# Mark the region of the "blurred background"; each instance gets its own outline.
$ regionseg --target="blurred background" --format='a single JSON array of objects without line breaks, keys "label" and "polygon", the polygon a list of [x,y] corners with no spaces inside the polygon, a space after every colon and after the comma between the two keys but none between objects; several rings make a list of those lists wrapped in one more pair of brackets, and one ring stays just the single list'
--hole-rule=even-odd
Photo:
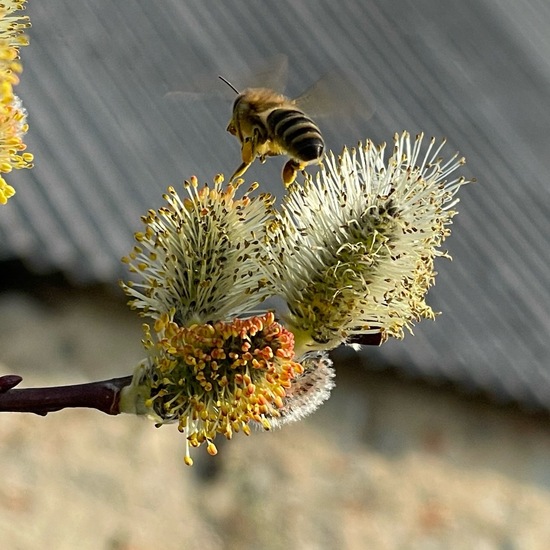
[{"label": "blurred background", "polygon": [[[326,74],[341,74],[345,90],[355,89],[357,110],[352,117],[335,114],[319,120],[328,145],[335,152],[366,139],[390,142],[395,131],[447,138],[446,156],[458,151],[469,160],[462,173],[478,182],[463,189],[448,248],[454,262],[438,261],[438,281],[428,300],[441,317],[415,327],[415,335],[377,348],[335,351],[337,386],[330,400],[311,418],[276,432],[236,438],[213,459],[201,449],[191,470],[183,465],[184,441],[173,426],[155,430],[148,421],[131,417],[108,417],[96,411],[65,411],[44,417],[3,414],[0,420],[0,530],[3,547],[11,549],[290,549],[545,549],[550,538],[550,391],[549,338],[550,128],[550,6],[542,0],[469,0],[441,2],[430,0],[281,1],[277,2],[172,0],[83,3],[72,0],[29,0],[31,45],[22,51],[24,72],[18,90],[29,113],[29,149],[35,156],[35,169],[9,174],[17,193],[0,211],[0,319],[0,373],[22,374],[25,386],[77,383],[128,374],[142,357],[140,319],[128,309],[116,282],[127,274],[119,258],[129,252],[143,213],[162,204],[162,192],[193,175],[206,182],[221,171],[229,176],[240,162],[238,141],[225,131],[231,110],[232,92],[216,78],[220,73],[240,88],[275,59],[288,59],[286,92],[294,98]],[[246,177],[280,196],[282,157],[251,166]]]}]

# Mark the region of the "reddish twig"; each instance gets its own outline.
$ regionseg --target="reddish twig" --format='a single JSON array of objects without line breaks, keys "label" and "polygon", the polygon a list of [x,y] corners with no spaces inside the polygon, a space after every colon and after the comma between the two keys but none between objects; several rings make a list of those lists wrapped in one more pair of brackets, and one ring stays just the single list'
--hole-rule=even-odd
[{"label": "reddish twig", "polygon": [[0,376],[0,412],[29,412],[44,416],[49,413],[72,407],[93,408],[110,415],[116,415],[120,413],[119,406],[120,392],[123,387],[130,385],[133,377],[130,376],[95,382],[75,385],[52,387],[20,389],[14,389],[22,380],[21,376],[13,375]]},{"label": "reddish twig", "polygon": [[368,345],[375,346],[380,346],[382,342],[382,333],[375,333],[373,334],[363,334],[358,336],[354,336],[349,339],[350,343],[359,344],[364,346]]}]

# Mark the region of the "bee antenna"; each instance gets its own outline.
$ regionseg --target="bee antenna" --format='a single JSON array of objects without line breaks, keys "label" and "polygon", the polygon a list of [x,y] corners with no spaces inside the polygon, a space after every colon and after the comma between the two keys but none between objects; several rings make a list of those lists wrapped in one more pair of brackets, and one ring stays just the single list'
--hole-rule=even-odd
[{"label": "bee antenna", "polygon": [[223,81],[225,83],[238,94],[240,93],[235,87],[235,86],[222,76],[220,75],[218,75],[219,79]]}]

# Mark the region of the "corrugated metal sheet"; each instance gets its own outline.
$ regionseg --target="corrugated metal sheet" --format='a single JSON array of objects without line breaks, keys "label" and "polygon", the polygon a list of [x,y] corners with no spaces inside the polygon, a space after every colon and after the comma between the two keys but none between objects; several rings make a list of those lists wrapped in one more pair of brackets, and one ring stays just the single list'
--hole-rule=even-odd
[{"label": "corrugated metal sheet", "polygon": [[[257,63],[276,54],[286,54],[290,60],[289,93],[298,93],[335,66],[350,72],[376,100],[375,116],[348,124],[326,121],[327,143],[334,149],[367,137],[383,142],[402,129],[449,137],[449,154],[458,148],[468,159],[467,172],[480,182],[464,190],[449,247],[455,262],[439,262],[440,276],[430,302],[445,314],[434,323],[425,322],[416,328],[416,337],[386,345],[375,353],[407,372],[450,381],[534,406],[550,407],[550,302],[549,239],[550,229],[550,92],[550,5],[543,0],[468,0],[442,3],[437,0],[316,1],[292,0],[275,2],[180,0],[76,3],[69,0],[30,0],[28,11],[33,21],[32,45],[23,52],[24,74],[19,90],[30,113],[29,147],[36,156],[36,169],[11,175],[18,195],[0,210],[0,258],[21,258],[38,270],[61,270],[76,281],[114,281],[125,273],[118,259],[129,250],[141,213],[160,204],[160,192],[195,173],[205,181],[219,171],[232,172],[238,160],[238,142],[224,132],[231,105],[211,96],[191,103],[176,101],[167,92],[188,89],[211,74],[215,90],[218,72],[234,80]],[[250,170],[249,177],[273,183],[271,191],[280,191],[278,158]]]}]

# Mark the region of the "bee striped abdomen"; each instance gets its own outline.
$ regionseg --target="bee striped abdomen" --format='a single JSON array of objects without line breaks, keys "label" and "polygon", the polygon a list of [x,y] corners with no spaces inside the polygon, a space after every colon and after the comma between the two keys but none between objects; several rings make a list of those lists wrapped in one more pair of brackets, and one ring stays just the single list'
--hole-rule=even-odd
[{"label": "bee striped abdomen", "polygon": [[318,159],[322,156],[324,148],[324,141],[319,129],[314,122],[301,111],[293,109],[283,108],[276,108],[267,117],[266,123],[269,131],[272,136],[283,144],[290,155],[302,161],[307,162],[313,161]]}]

